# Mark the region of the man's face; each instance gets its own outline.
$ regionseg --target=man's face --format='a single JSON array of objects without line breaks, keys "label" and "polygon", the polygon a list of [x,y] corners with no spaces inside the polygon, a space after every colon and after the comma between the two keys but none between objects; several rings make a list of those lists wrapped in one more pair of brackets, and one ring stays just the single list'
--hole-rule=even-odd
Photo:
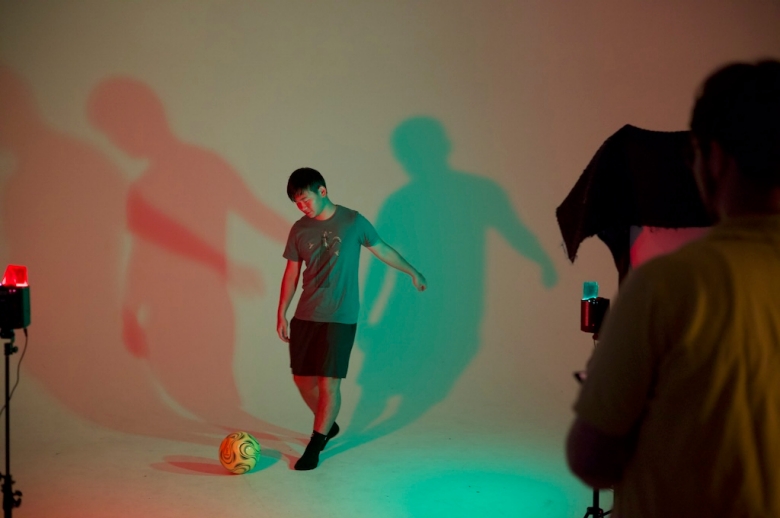
[{"label": "man's face", "polygon": [[315,218],[322,212],[325,202],[326,191],[324,187],[319,187],[318,191],[312,191],[307,189],[302,191],[295,195],[294,200],[298,209],[302,211],[308,218]]}]

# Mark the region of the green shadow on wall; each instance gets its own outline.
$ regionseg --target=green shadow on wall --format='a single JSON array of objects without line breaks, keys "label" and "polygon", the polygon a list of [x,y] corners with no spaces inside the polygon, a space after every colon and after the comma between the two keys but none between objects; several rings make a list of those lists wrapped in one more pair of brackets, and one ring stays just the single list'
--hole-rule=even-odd
[{"label": "green shadow on wall", "polygon": [[428,117],[412,117],[395,127],[390,140],[395,157],[409,176],[409,182],[388,197],[378,213],[376,227],[381,237],[425,275],[429,283],[427,291],[418,293],[408,278],[376,260],[371,260],[364,283],[363,316],[367,321],[359,326],[357,344],[364,355],[364,361],[357,379],[362,391],[349,428],[343,439],[328,450],[328,455],[371,441],[407,426],[445,399],[480,348],[480,333],[485,304],[486,248],[488,230],[493,229],[516,251],[529,260],[517,266],[538,269],[540,281],[546,289],[556,285],[557,273],[552,261],[535,236],[520,219],[508,197],[499,185],[487,178],[455,170],[448,163],[451,145],[441,121]]}]

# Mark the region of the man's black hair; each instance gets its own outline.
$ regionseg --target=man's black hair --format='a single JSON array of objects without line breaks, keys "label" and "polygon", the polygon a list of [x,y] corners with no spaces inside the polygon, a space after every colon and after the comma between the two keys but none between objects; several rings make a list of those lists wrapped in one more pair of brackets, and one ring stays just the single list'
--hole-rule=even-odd
[{"label": "man's black hair", "polygon": [[705,156],[709,153],[711,142],[717,142],[728,155],[733,157],[742,175],[766,187],[780,186],[780,61],[766,60],[754,64],[736,63],[723,67],[711,75],[705,82],[699,93],[692,115],[690,125],[692,133],[697,139]]},{"label": "man's black hair", "polygon": [[287,193],[290,200],[295,202],[295,196],[305,190],[309,190],[313,192],[317,192],[320,186],[327,188],[323,177],[320,172],[312,168],[304,167],[294,171],[289,178],[287,186]]}]

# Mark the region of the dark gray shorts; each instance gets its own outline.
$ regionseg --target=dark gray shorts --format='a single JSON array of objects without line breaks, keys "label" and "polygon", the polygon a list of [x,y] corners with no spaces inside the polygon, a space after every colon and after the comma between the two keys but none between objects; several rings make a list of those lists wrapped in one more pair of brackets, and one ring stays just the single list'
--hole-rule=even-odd
[{"label": "dark gray shorts", "polygon": [[346,378],[349,360],[356,332],[357,324],[344,324],[340,323],[307,321],[293,318],[290,323],[290,364],[293,374],[299,376],[317,376],[339,378]]}]

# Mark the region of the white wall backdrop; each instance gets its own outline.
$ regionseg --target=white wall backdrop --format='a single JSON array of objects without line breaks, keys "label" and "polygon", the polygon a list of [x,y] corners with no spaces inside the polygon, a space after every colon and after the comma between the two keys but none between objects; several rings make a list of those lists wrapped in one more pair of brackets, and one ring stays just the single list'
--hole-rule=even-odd
[{"label": "white wall backdrop", "polygon": [[[386,420],[385,435],[423,419],[465,429],[511,428],[521,446],[563,472],[563,441],[577,388],[571,373],[583,367],[591,351],[590,337],[579,331],[579,299],[583,280],[599,280],[603,296],[614,296],[618,280],[607,248],[594,238],[585,242],[573,266],[566,258],[554,213],[602,141],[626,123],[657,130],[685,130],[696,88],[709,72],[728,61],[780,56],[780,4],[776,1],[452,1],[57,0],[0,1],[0,188],[2,218],[0,262],[28,265],[32,297],[31,341],[23,366],[19,413],[32,408],[21,435],[52,425],[78,433],[77,421],[128,434],[188,441],[205,424],[307,433],[311,423],[289,376],[286,347],[276,336],[275,316],[287,229],[300,215],[285,195],[286,178],[296,167],[313,166],[325,175],[333,201],[360,211],[430,279],[429,292],[413,294],[407,279],[390,277],[370,254],[363,255],[360,278],[376,292],[363,312],[339,421]],[[391,139],[404,121],[410,129],[402,146]]]}]

